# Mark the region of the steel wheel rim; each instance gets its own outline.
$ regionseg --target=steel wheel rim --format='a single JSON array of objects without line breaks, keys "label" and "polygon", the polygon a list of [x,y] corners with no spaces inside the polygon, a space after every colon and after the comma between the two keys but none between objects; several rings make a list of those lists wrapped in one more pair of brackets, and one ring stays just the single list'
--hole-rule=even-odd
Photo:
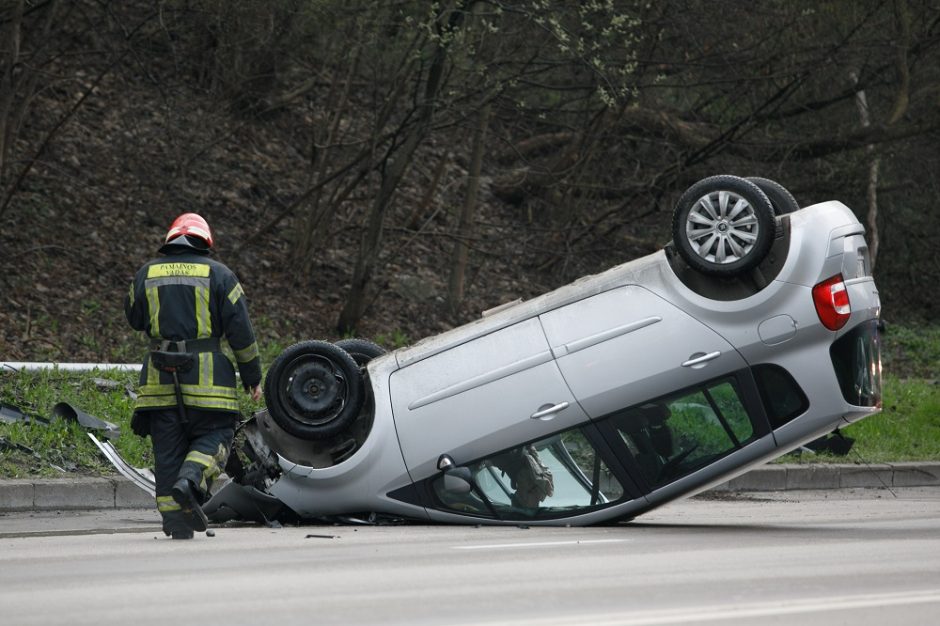
[{"label": "steel wheel rim", "polygon": [[723,190],[709,193],[701,197],[693,204],[686,221],[686,234],[688,243],[697,256],[710,263],[721,265],[726,265],[740,261],[749,255],[756,245],[760,227],[756,211],[749,201],[737,193]]},{"label": "steel wheel rim", "polygon": [[[345,377],[336,365],[328,358],[316,355],[303,355],[293,360],[285,369],[286,374],[283,385],[278,391],[282,397],[284,409],[294,420],[313,426],[322,426],[334,420],[342,411],[346,403],[347,386]],[[326,381],[326,376],[330,377],[334,380]]]}]

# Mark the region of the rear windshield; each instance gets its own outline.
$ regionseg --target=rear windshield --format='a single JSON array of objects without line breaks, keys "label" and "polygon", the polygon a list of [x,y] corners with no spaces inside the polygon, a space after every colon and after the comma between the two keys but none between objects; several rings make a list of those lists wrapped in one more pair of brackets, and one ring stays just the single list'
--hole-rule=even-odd
[{"label": "rear windshield", "polygon": [[852,405],[866,407],[880,406],[882,401],[882,379],[880,349],[880,340],[876,319],[858,326],[835,342],[830,350],[833,365],[845,400]]}]

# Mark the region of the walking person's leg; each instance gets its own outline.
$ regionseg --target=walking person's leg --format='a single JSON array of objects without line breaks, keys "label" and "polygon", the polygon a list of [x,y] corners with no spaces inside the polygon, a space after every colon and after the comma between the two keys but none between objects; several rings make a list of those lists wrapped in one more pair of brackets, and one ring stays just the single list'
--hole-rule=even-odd
[{"label": "walking person's leg", "polygon": [[189,448],[188,437],[180,421],[178,411],[174,408],[149,411],[150,421],[150,433],[153,449],[157,507],[163,520],[163,531],[175,539],[193,538],[193,530],[187,522],[179,504],[172,495],[172,489]]}]

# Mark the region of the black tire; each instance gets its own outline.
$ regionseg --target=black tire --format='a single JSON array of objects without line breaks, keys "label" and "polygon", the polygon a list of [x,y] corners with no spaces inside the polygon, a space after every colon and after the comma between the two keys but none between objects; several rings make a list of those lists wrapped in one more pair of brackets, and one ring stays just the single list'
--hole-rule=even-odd
[{"label": "black tire", "polygon": [[273,362],[266,376],[264,390],[267,407],[274,421],[288,433],[304,440],[316,440],[328,438],[344,430],[358,415],[365,398],[363,378],[358,365],[348,353],[330,343],[321,341],[305,341],[287,348]]},{"label": "black tire", "polygon": [[774,209],[770,199],[755,183],[736,176],[722,175],[706,178],[691,186],[679,199],[673,217],[673,241],[680,255],[690,267],[704,274],[725,277],[731,277],[746,273],[761,263],[770,251],[775,235]]},{"label": "black tire", "polygon": [[354,360],[360,368],[364,367],[374,358],[382,355],[386,353],[385,349],[371,341],[357,338],[349,338],[335,342],[335,345],[348,353]]},{"label": "black tire", "polygon": [[750,177],[745,178],[759,187],[765,194],[771,202],[774,209],[775,215],[782,215],[791,213],[800,209],[800,205],[791,193],[784,187],[775,181],[760,177]]}]

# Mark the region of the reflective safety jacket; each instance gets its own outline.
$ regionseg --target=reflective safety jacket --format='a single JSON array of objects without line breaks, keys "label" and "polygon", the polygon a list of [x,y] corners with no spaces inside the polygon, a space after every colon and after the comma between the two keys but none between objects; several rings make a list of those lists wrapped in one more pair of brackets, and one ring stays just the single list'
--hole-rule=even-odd
[{"label": "reflective safety jacket", "polygon": [[[164,340],[181,341],[226,337],[235,356],[243,384],[247,389],[261,382],[261,373],[259,352],[250,320],[245,294],[234,273],[223,264],[197,252],[184,249],[146,263],[136,274],[124,302],[125,314],[132,328],[144,331],[152,342]],[[223,352],[196,352],[194,366],[179,375],[184,405],[188,407],[221,411],[238,411],[235,371],[231,361]],[[175,407],[177,402],[171,373],[158,371],[152,364],[149,352],[140,373],[140,385],[135,410],[142,410]]]}]

